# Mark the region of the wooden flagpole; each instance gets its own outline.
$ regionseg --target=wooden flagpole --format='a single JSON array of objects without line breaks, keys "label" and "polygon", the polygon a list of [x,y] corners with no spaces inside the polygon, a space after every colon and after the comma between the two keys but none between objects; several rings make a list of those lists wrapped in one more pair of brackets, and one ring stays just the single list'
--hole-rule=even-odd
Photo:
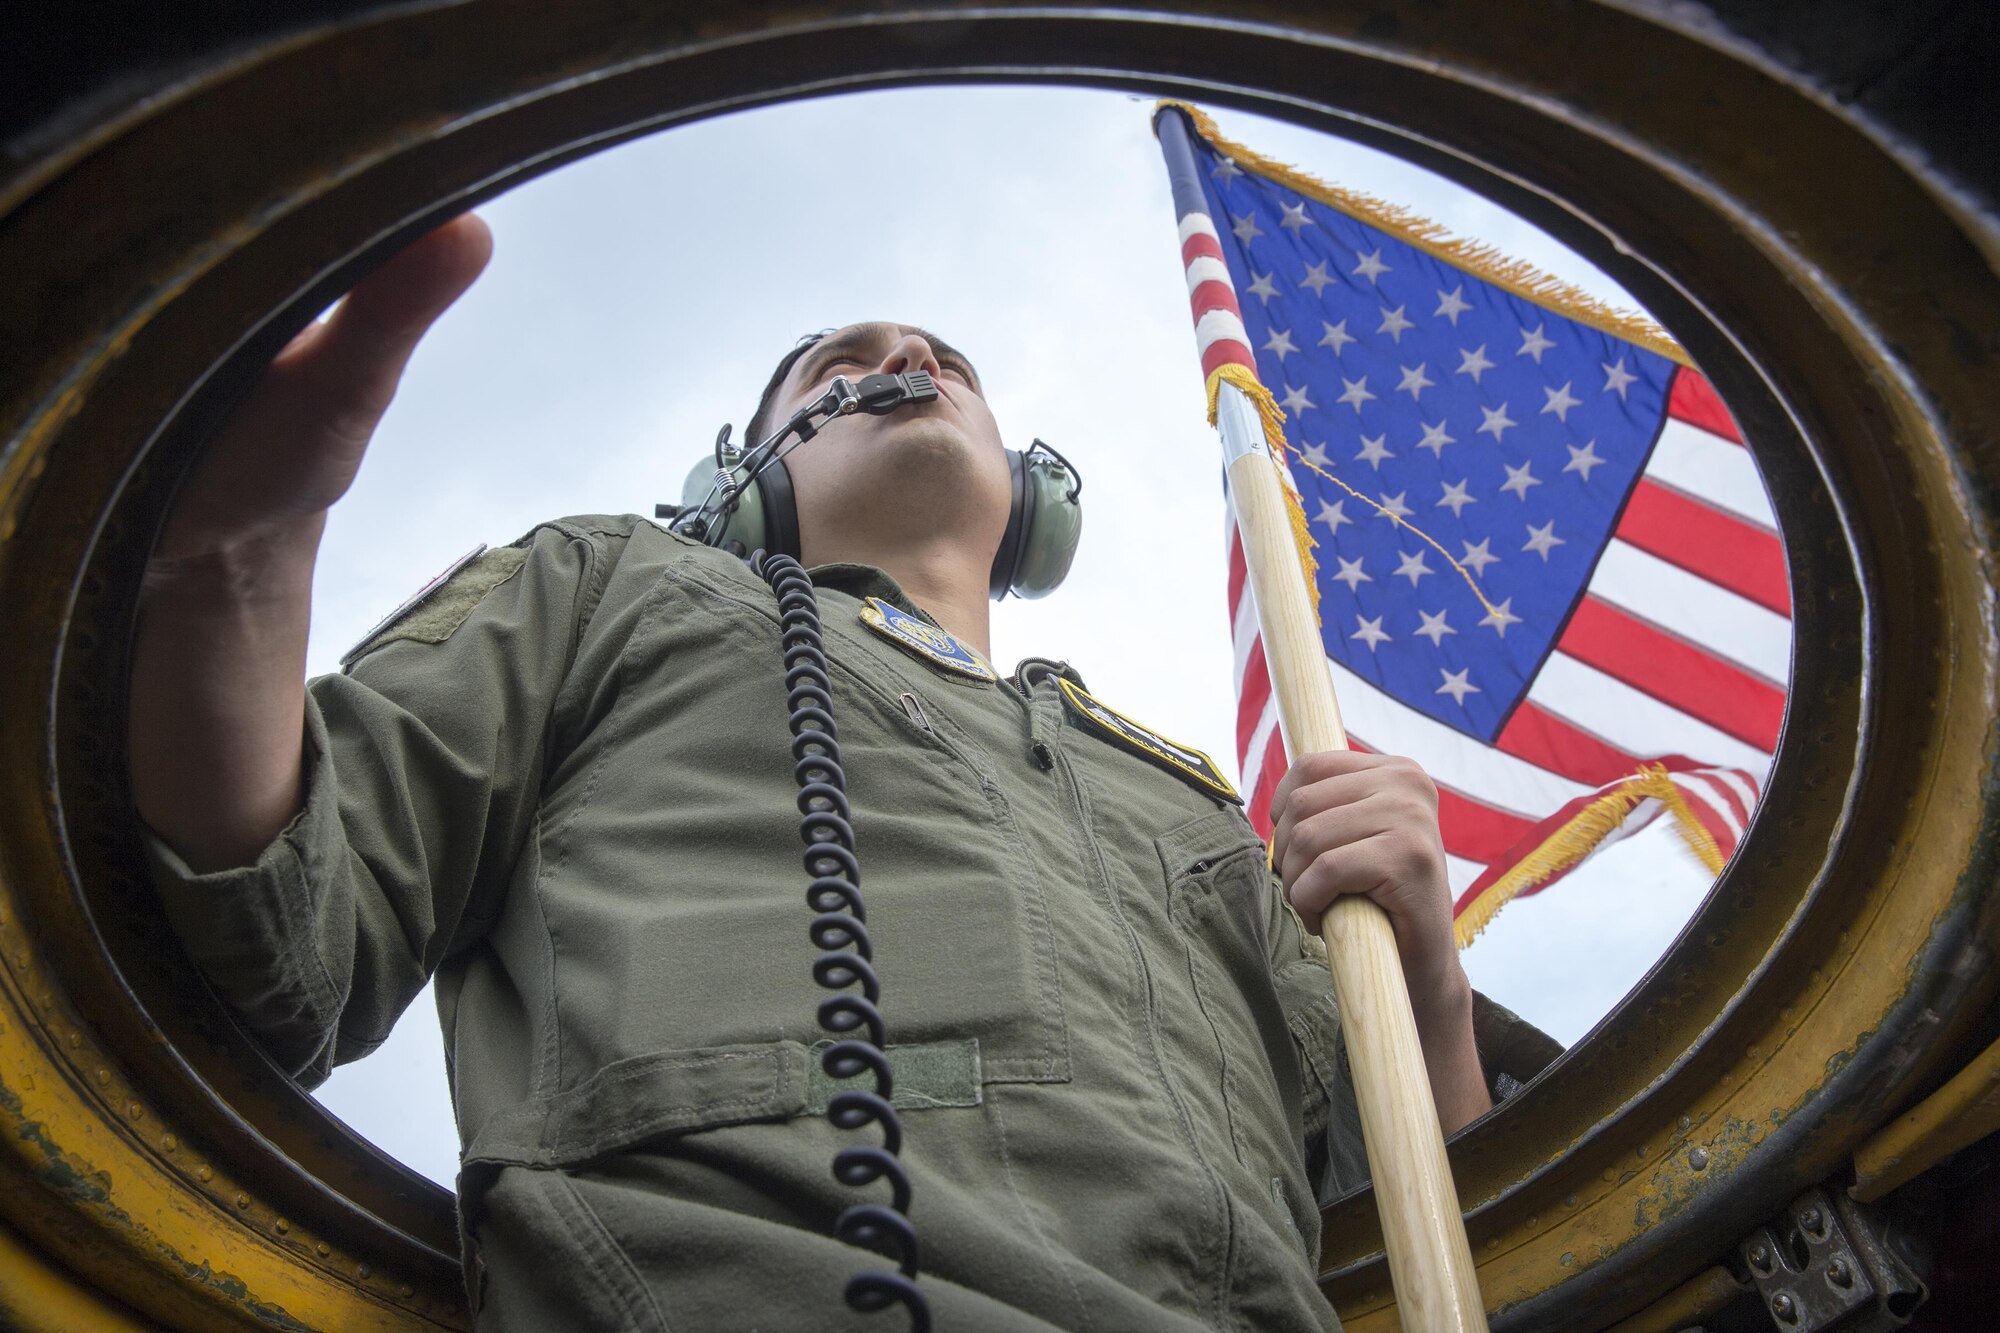
[{"label": "wooden flagpole", "polygon": [[[1344,895],[1332,904],[1322,923],[1402,1327],[1406,1330],[1469,1332],[1488,1327],[1405,981],[1387,914],[1370,900]],[[1229,483],[1284,737],[1292,755],[1349,748],[1292,528],[1283,485],[1256,407],[1239,389],[1226,381],[1219,386],[1217,423],[1223,441]]]}]

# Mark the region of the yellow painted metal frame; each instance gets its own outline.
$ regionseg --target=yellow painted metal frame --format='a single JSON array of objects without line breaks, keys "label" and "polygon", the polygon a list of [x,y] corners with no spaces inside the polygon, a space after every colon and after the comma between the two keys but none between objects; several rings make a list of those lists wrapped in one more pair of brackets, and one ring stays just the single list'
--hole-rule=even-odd
[{"label": "yellow painted metal frame", "polygon": [[1938,1091],[1876,1133],[1854,1153],[1854,1181],[1849,1194],[1864,1203],[1880,1199],[1945,1158],[2000,1130],[2000,1042],[1996,1042],[1962,1068]]},{"label": "yellow painted metal frame", "polygon": [[[537,4],[478,0],[357,8],[354,17],[246,41],[79,112],[0,167],[0,348],[0,810],[0,1218],[33,1246],[0,1245],[0,1270],[68,1299],[187,1328],[409,1329],[464,1326],[449,1198],[354,1139],[267,1065],[180,962],[143,884],[121,779],[122,670],[138,570],[180,468],[263,359],[366,266],[446,214],[623,136],[759,102],[849,88],[984,78],[1059,78],[1255,108],[1376,140],[1496,194],[1615,268],[1717,383],[1758,448],[1788,540],[1801,644],[1777,774],[1735,862],[1680,942],[1588,1041],[1452,1145],[1494,1327],[1571,1327],[1630,1314],[1705,1268],[1741,1229],[1842,1164],[1875,1127],[1943,1080],[1945,1054],[1989,1019],[1996,926],[1996,478],[2000,478],[2000,227],[1927,167],[1768,62],[1612,4],[1449,1],[1385,14],[1373,4],[1179,0],[1170,6],[968,3]],[[1322,1283],[1356,1331],[1395,1323],[1366,1194],[1326,1211]]]}]

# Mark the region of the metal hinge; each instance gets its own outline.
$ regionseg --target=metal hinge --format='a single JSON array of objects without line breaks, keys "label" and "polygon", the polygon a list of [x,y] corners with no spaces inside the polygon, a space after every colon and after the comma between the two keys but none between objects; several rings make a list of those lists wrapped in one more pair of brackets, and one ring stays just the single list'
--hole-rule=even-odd
[{"label": "metal hinge", "polygon": [[1873,1210],[1848,1198],[1843,1191],[1816,1187],[1795,1199],[1782,1217],[1755,1229],[1737,1248],[1776,1328],[1786,1333],[1868,1333],[1902,1327],[1929,1292],[1902,1252],[1895,1231]]}]

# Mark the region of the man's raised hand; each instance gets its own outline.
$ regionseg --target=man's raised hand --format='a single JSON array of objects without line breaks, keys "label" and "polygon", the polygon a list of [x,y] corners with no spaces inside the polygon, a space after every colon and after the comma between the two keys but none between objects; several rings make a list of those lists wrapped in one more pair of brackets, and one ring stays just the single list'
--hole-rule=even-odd
[{"label": "man's raised hand", "polygon": [[182,491],[156,550],[156,560],[192,560],[283,537],[302,524],[312,525],[316,541],[317,519],[349,489],[376,426],[392,400],[404,368],[424,332],[477,278],[491,256],[492,236],[482,220],[468,213],[424,236],[362,280],[340,303],[328,320],[309,325],[286,346],[206,451]]},{"label": "man's raised hand", "polygon": [[486,224],[467,214],[420,239],[359,283],[325,323],[309,326],[283,350],[206,450],[183,487],[156,546],[142,595],[129,692],[129,770],[138,813],[198,873],[250,864],[300,810],[304,791],[305,666],[313,570],[327,511],[347,490],[418,340],[483,270],[492,250]]}]

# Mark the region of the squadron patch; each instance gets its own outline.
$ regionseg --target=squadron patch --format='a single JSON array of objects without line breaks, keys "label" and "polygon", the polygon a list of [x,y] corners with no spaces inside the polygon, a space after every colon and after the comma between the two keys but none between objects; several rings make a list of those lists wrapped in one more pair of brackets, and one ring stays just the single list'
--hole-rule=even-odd
[{"label": "squadron patch", "polygon": [[994,683],[998,676],[992,668],[952,636],[921,618],[909,614],[878,597],[869,597],[859,613],[862,623],[907,652],[948,673],[986,683]]},{"label": "squadron patch", "polygon": [[1211,794],[1239,805],[1244,802],[1207,754],[1176,744],[1114,711],[1065,677],[1056,680],[1067,708],[1080,725],[1110,741],[1114,745],[1191,782]]}]

